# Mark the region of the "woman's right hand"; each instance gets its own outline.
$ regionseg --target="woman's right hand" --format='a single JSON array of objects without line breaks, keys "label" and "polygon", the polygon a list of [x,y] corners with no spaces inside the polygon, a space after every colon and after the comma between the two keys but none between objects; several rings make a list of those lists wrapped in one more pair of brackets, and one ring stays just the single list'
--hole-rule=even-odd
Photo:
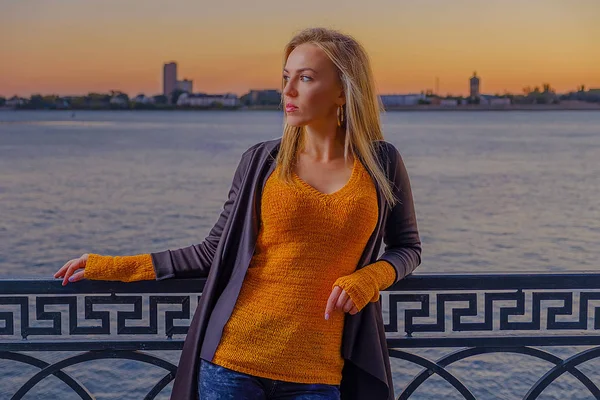
[{"label": "woman's right hand", "polygon": [[[76,282],[84,279],[84,269],[86,265],[88,258],[88,252],[78,258],[70,260],[54,274],[54,278],[63,278],[62,286],[64,286],[69,282]],[[82,271],[75,272],[80,269]]]}]

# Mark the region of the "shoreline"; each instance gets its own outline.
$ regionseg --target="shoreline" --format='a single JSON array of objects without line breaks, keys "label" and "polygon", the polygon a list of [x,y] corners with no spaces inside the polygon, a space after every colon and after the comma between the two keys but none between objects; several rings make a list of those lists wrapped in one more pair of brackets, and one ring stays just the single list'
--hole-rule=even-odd
[{"label": "shoreline", "polygon": [[[453,106],[427,105],[395,106],[389,106],[384,109],[385,112],[404,112],[408,111],[429,112],[463,112],[502,111],[506,112],[513,111],[600,111],[600,103],[585,103],[574,105],[548,104],[518,104],[507,106],[492,106],[470,105]],[[143,112],[154,111],[184,111],[189,112],[200,111],[221,111],[225,112],[244,111],[283,111],[278,104],[277,106],[251,106],[232,108],[221,107],[209,108],[111,108],[80,108],[76,109],[64,108],[26,108],[0,107],[0,111],[64,111],[68,112],[89,111],[114,111],[118,112],[135,111]]]},{"label": "shoreline", "polygon": [[591,111],[600,111],[600,103],[585,103],[576,105],[562,104],[515,104],[507,106],[465,105],[455,106],[425,105],[403,106],[394,106],[386,107],[385,111],[440,111],[444,112],[449,111],[461,112],[474,111],[474,112],[481,111]]}]

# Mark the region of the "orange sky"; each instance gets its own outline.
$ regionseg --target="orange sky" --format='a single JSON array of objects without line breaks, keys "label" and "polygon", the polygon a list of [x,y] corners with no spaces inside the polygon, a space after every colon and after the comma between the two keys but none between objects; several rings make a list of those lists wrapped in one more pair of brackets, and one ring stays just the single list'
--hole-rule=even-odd
[{"label": "orange sky", "polygon": [[232,92],[242,95],[250,89],[278,88],[281,74],[281,51],[294,32],[306,26],[327,26],[352,34],[364,44],[370,54],[379,93],[406,93],[435,88],[435,77],[439,78],[439,94],[467,94],[469,77],[475,69],[481,77],[483,93],[521,92],[523,86],[533,86],[548,82],[560,92],[572,90],[581,84],[600,88],[600,0],[417,0],[351,0],[326,2],[321,0],[237,2],[208,2],[193,0],[105,0],[101,2],[78,0],[0,1],[0,96],[28,96],[33,93],[71,95],[121,90],[131,95],[160,93],[163,62],[174,60],[178,62],[180,78],[194,79],[194,91],[214,93]]}]

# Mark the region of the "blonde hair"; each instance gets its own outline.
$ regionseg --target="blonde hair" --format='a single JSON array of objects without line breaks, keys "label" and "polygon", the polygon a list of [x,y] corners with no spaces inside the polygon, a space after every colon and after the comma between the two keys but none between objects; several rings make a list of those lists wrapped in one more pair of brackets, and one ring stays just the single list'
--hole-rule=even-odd
[{"label": "blonde hair", "polygon": [[[346,99],[344,110],[345,121],[342,126],[345,130],[344,155],[346,160],[350,154],[358,157],[376,181],[390,207],[397,202],[390,183],[378,162],[376,151],[375,142],[383,140],[380,118],[380,114],[384,109],[377,94],[368,55],[360,43],[350,36],[331,29],[321,28],[308,28],[295,35],[284,48],[283,69],[290,54],[297,46],[307,43],[314,44],[324,51],[336,66]],[[305,131],[303,127],[291,126],[284,120],[283,136],[276,161],[279,166],[279,178],[287,182],[292,182],[293,167],[296,161],[298,152],[302,145]],[[282,78],[282,88],[286,84]]]}]

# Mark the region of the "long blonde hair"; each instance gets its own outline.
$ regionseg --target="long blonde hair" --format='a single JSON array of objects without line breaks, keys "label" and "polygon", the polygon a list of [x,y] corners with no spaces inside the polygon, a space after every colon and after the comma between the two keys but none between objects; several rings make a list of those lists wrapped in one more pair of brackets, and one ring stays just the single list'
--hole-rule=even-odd
[{"label": "long blonde hair", "polygon": [[[311,43],[323,50],[336,66],[346,99],[344,110],[345,121],[342,125],[345,129],[344,155],[347,160],[350,154],[358,157],[376,181],[390,207],[394,205],[397,201],[392,191],[391,185],[377,160],[375,142],[383,139],[380,117],[383,107],[377,94],[368,55],[360,43],[352,37],[335,30],[324,28],[308,28],[295,35],[284,48],[283,69],[290,54],[297,46],[306,43]],[[287,182],[292,182],[293,167],[297,159],[297,154],[303,142],[304,128],[288,125],[284,118],[283,136],[276,161],[279,167],[279,178]],[[282,88],[286,85],[282,77]]]}]

